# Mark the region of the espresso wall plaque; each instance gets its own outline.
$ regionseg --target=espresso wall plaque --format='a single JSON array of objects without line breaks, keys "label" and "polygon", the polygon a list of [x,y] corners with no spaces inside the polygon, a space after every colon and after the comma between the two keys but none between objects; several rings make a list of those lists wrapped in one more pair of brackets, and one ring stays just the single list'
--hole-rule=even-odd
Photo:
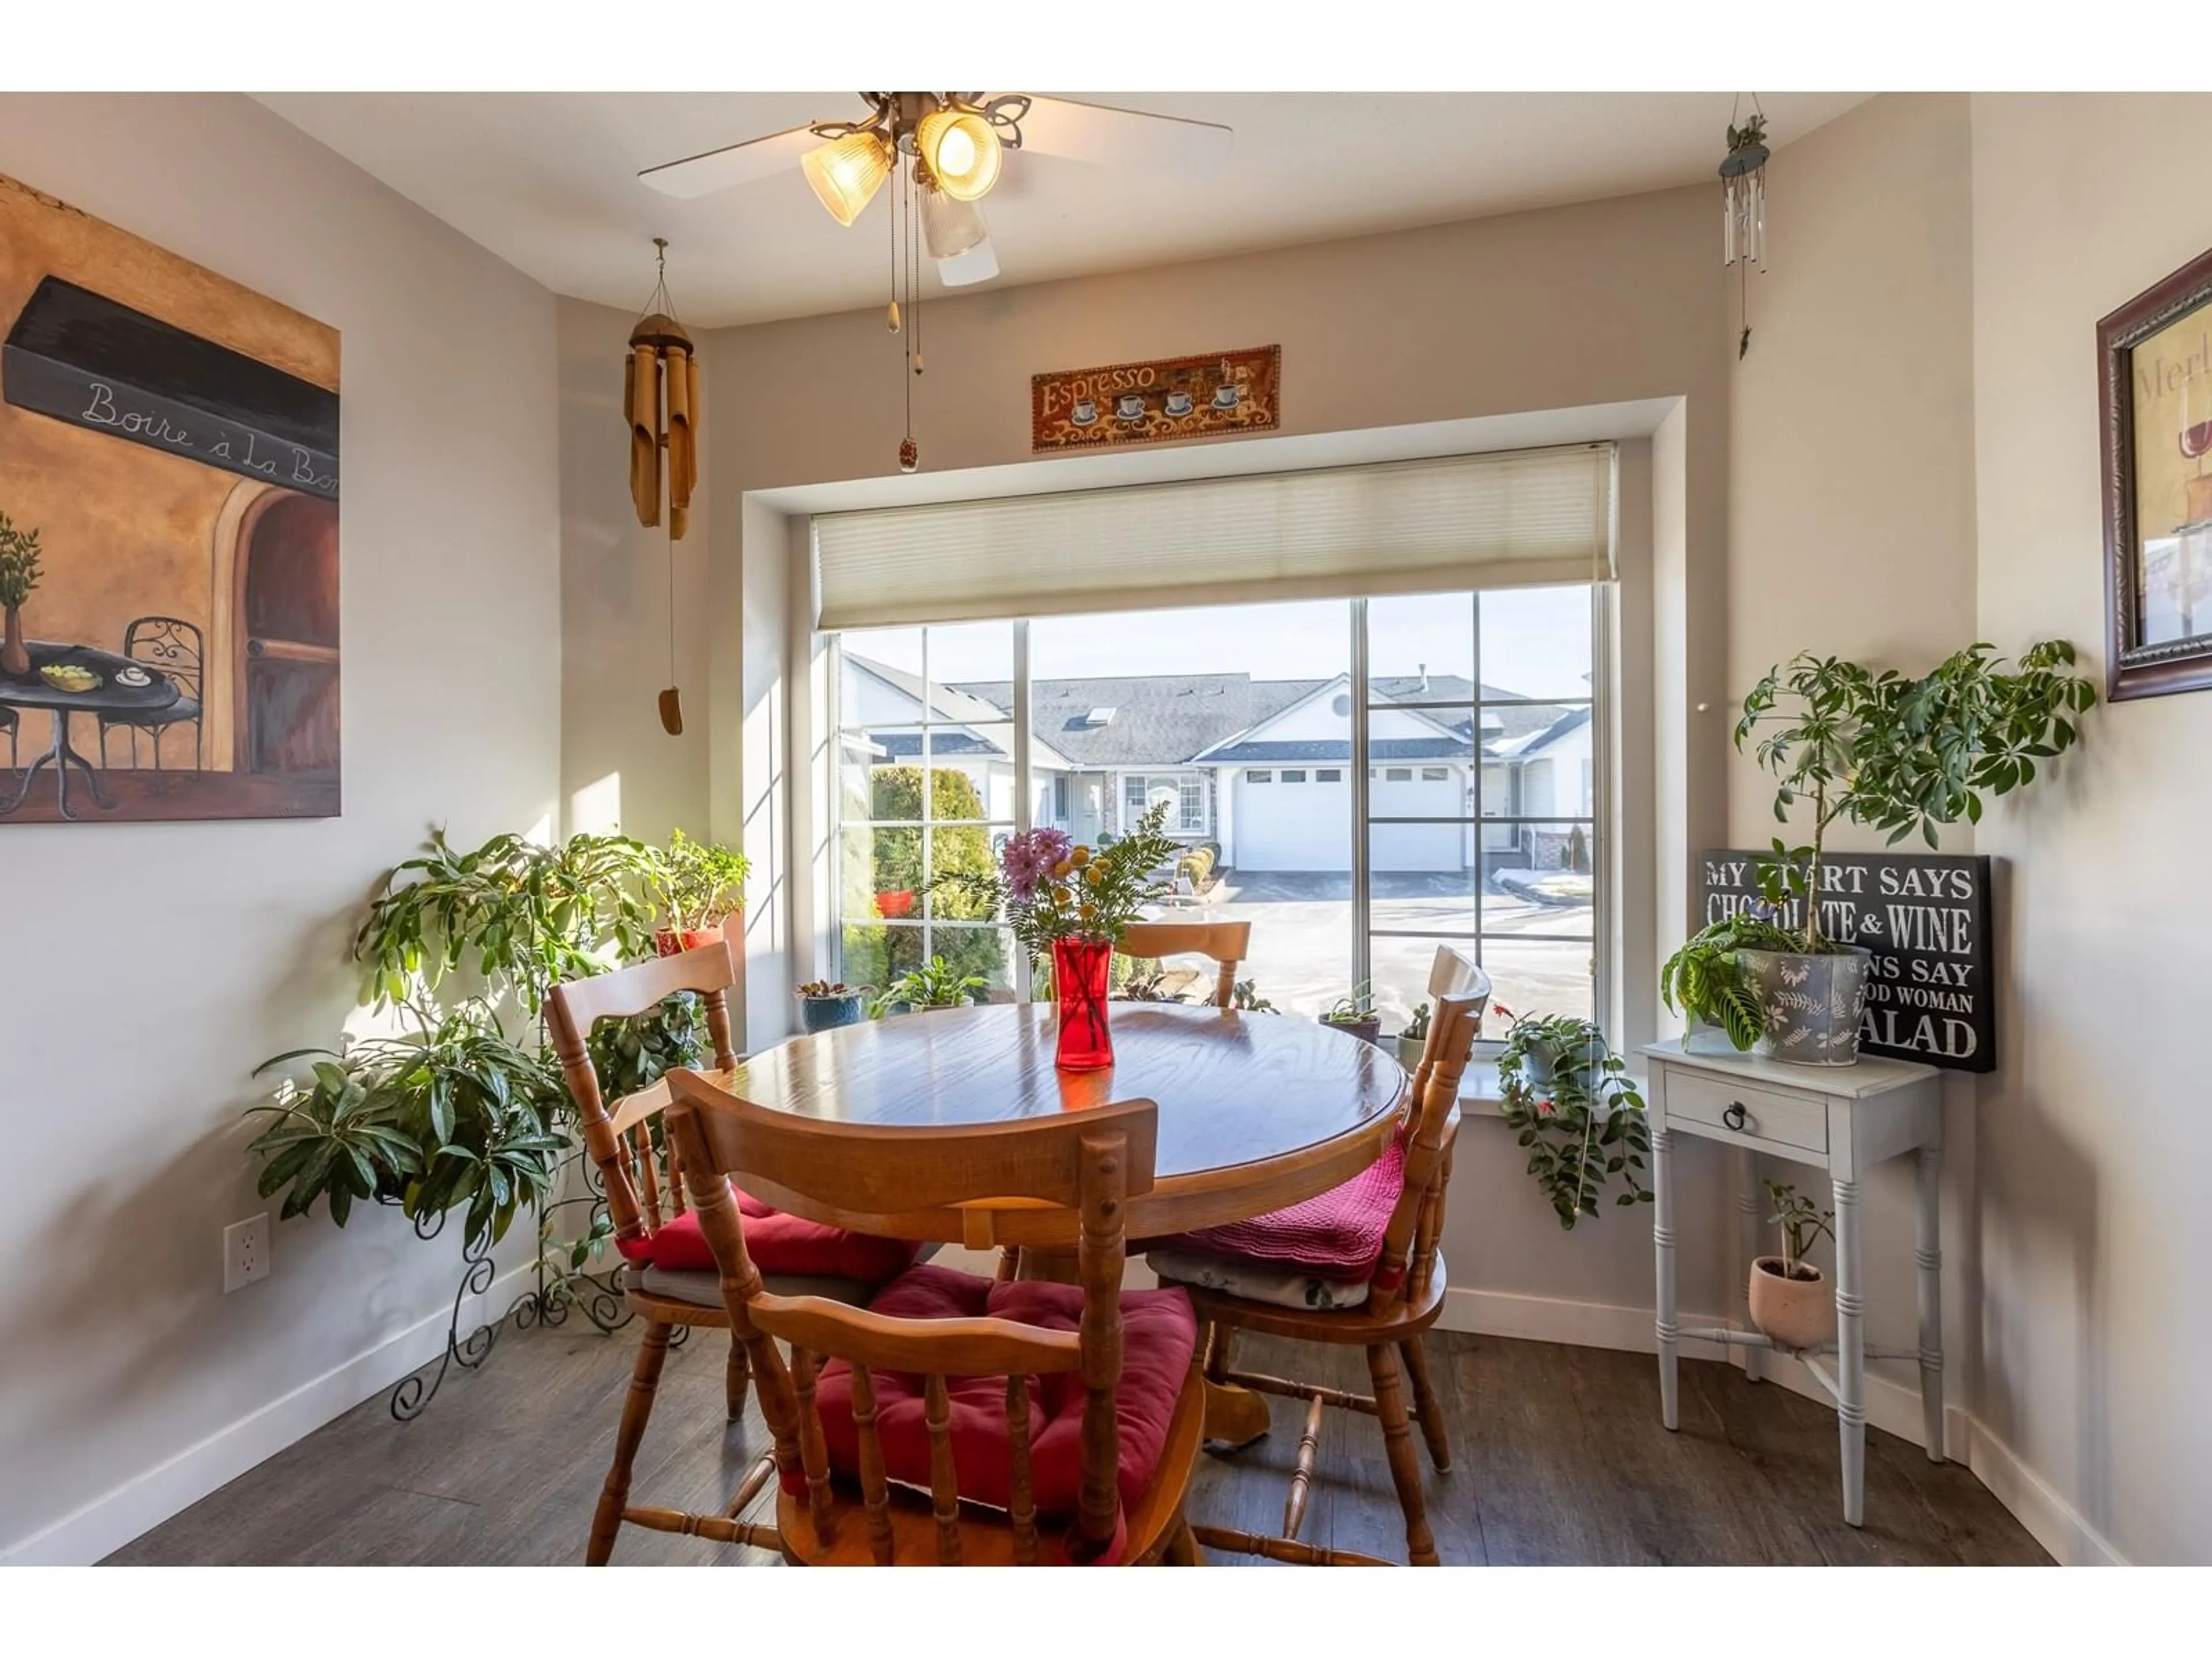
[{"label": "espresso wall plaque", "polygon": [[[1820,901],[1823,931],[1834,939],[1863,945],[1874,954],[1874,973],[1861,1032],[1861,1052],[1976,1073],[1993,1070],[1996,1057],[1988,857],[1824,853]],[[1698,860],[1699,927],[1723,919],[1758,896],[1755,853],[1740,850],[1706,851]],[[1802,926],[1802,901],[1792,901],[1784,923]]]},{"label": "espresso wall plaque", "polygon": [[1273,346],[1038,374],[1032,377],[1032,451],[1041,453],[1270,430],[1279,426],[1280,347]]}]

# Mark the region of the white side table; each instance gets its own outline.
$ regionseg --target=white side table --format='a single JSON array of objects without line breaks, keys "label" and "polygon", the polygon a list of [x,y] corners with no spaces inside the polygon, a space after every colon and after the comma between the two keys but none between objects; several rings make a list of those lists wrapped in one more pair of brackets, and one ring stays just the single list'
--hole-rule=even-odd
[{"label": "white side table", "polygon": [[[1760,1378],[1763,1352],[1777,1346],[1749,1326],[1748,1259],[1757,1254],[1765,1208],[1754,1171],[1756,1153],[1826,1167],[1832,1185],[1835,1210],[1837,1341],[1797,1355],[1838,1402],[1844,1520],[1863,1525],[1865,1425],[1864,1365],[1867,1358],[1917,1359],[1928,1457],[1944,1462],[1939,1206],[1942,1115],[1939,1071],[1917,1063],[1869,1057],[1849,1067],[1808,1066],[1745,1056],[1711,1057],[1685,1054],[1679,1041],[1644,1048],[1650,1064],[1647,1101],[1653,1157],[1658,1354],[1662,1419],[1668,1430],[1679,1428],[1677,1346],[1684,1338],[1746,1348],[1747,1376]],[[1745,1261],[1738,1293],[1745,1301],[1742,1327],[1680,1329],[1677,1324],[1673,1146],[1676,1133],[1724,1142],[1735,1147]],[[1864,1341],[1859,1179],[1873,1164],[1911,1151],[1917,1158],[1918,1348],[1871,1347]],[[1828,1354],[1837,1358],[1832,1376],[1820,1362]]]}]

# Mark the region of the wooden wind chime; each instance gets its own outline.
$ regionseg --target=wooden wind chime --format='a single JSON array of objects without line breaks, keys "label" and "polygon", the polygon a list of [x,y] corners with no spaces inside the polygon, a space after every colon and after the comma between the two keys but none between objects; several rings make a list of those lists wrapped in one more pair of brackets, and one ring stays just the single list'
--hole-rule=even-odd
[{"label": "wooden wind chime", "polygon": [[658,272],[655,289],[630,334],[625,365],[624,408],[630,429],[630,485],[639,523],[648,529],[663,524],[663,454],[665,458],[665,517],[668,553],[669,686],[659,694],[659,718],[669,736],[681,735],[683,723],[676,670],[676,606],[674,543],[684,536],[697,475],[697,426],[702,408],[701,369],[693,341],[676,317],[665,281],[666,238],[654,237]]}]

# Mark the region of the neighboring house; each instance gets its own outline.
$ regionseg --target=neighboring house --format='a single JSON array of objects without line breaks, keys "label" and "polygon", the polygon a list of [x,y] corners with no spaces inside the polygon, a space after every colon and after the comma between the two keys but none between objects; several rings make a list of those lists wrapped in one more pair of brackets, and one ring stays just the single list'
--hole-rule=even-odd
[{"label": "neighboring house", "polygon": [[[1169,804],[1168,830],[1187,842],[1217,842],[1223,865],[1250,872],[1340,872],[1351,866],[1351,696],[1348,678],[1256,680],[1245,674],[1195,674],[1032,681],[1032,823],[1057,825],[1085,842],[1119,832],[1156,802]],[[1370,686],[1370,813],[1378,823],[1369,841],[1376,870],[1454,872],[1473,866],[1472,830],[1461,820],[1476,813],[1492,817],[1589,816],[1594,801],[1589,709],[1517,701],[1481,709],[1479,742],[1467,712],[1475,690],[1463,677],[1422,675],[1378,678]],[[929,687],[933,761],[973,778],[992,819],[1015,817],[1011,685],[1002,681]],[[916,676],[845,653],[841,714],[848,762],[872,766],[917,763],[925,690]],[[1559,864],[1566,849],[1567,831],[1506,823],[1483,827],[1485,863],[1491,867]],[[1484,699],[1513,699],[1515,693],[1484,685]]]}]

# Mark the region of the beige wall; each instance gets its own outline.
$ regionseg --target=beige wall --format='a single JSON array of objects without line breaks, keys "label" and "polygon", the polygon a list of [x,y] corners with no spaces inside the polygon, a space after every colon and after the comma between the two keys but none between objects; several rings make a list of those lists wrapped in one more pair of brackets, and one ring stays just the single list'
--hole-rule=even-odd
[{"label": "beige wall", "polygon": [[441,822],[462,842],[551,820],[560,781],[561,625],[554,307],[548,294],[244,97],[0,96],[0,168],[343,331],[344,817],[304,822],[0,827],[0,1103],[15,1171],[1,1222],[0,1558],[76,1560],[100,1553],[393,1377],[394,1338],[442,1315],[455,1283],[459,1239],[424,1246],[388,1211],[360,1212],[342,1234],[322,1214],[276,1229],[270,1279],[222,1295],[221,1228],[273,1205],[254,1196],[240,1111],[261,1096],[248,1071],[270,1053],[337,1036],[355,1001],[345,943],[370,882]]},{"label": "beige wall", "polygon": [[[2200,692],[2102,708],[2058,782],[1992,814],[1981,828],[1980,848],[2010,860],[2005,1054],[1981,1102],[1983,1413],[1990,1430],[2122,1556],[2145,1562],[2212,1561],[2212,1424],[2202,1396],[2212,1364],[2212,1328],[2203,1317],[2196,1221],[2212,1155],[2212,1089],[2204,1081],[2205,986],[2212,983],[2212,878],[2203,829],[2212,812],[2212,696]],[[2095,328],[2098,319],[2212,246],[2212,203],[2165,160],[2195,144],[2212,118],[2212,98],[1975,97],[1972,109],[1974,313],[1979,611],[1983,636],[2007,645],[2053,635],[2072,638],[2103,671]]]}]

